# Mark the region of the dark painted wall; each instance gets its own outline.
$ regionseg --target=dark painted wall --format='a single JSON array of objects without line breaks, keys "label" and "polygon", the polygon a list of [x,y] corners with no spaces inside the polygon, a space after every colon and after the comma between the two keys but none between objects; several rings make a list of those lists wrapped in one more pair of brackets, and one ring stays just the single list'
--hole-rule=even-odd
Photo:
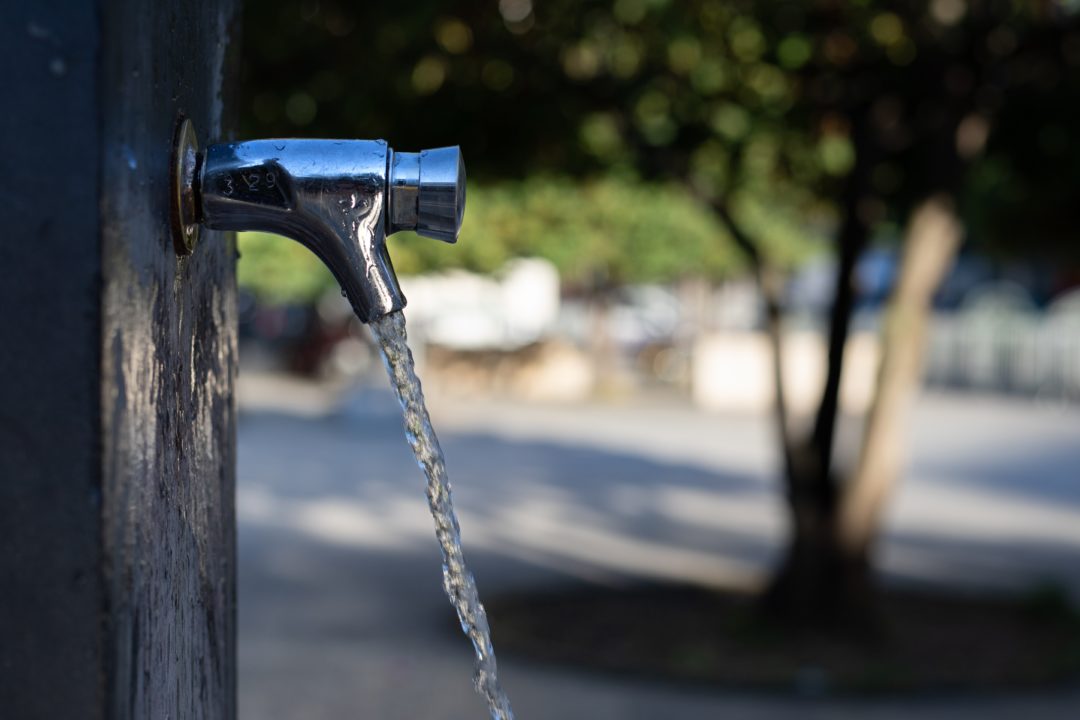
[{"label": "dark painted wall", "polygon": [[232,237],[207,232],[191,257],[175,257],[168,222],[168,162],[171,139],[180,113],[193,118],[201,142],[223,138],[223,87],[231,73],[235,2],[73,2],[0,0],[0,383],[0,717],[9,718],[230,718],[235,716],[234,378],[236,365],[234,247]]},{"label": "dark painted wall", "polygon": [[100,615],[103,593],[101,566],[100,347],[99,294],[100,281],[99,216],[101,136],[97,91],[98,35],[84,30],[95,27],[98,17],[92,3],[23,3],[7,1],[0,19],[0,546],[0,709],[16,708],[15,718],[100,717],[102,690],[98,676],[103,660]]}]

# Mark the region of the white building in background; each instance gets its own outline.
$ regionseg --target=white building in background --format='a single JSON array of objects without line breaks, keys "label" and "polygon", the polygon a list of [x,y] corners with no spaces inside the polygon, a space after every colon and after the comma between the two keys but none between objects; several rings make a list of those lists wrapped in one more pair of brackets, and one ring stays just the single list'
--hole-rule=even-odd
[{"label": "white building in background", "polygon": [[518,259],[510,262],[494,279],[460,270],[437,275],[401,277],[401,286],[408,300],[406,312],[411,328],[417,328],[426,342],[461,350],[513,349],[525,346],[545,338],[557,323],[560,307],[560,286],[558,273],[552,263],[539,259]]}]

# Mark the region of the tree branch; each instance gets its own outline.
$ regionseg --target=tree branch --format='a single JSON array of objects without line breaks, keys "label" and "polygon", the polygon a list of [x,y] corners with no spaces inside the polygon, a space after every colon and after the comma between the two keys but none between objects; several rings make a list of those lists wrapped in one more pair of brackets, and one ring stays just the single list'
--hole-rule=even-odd
[{"label": "tree branch", "polygon": [[770,343],[773,359],[773,375],[775,390],[774,411],[786,477],[790,483],[793,479],[795,470],[783,374],[782,310],[781,305],[782,279],[780,273],[769,267],[763,257],[757,242],[750,237],[732,215],[725,199],[716,197],[710,203],[715,213],[728,230],[736,244],[746,257],[752,268],[765,304],[766,330]]}]

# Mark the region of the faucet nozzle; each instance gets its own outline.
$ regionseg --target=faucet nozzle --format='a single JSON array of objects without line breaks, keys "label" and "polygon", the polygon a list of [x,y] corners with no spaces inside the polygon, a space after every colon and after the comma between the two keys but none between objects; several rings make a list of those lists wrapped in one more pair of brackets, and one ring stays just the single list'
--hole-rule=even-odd
[{"label": "faucet nozzle", "polygon": [[[464,216],[465,173],[458,147],[395,154],[384,141],[279,139],[210,145],[201,155],[198,173],[188,172],[191,193],[177,192],[178,197],[195,196],[194,209],[185,208],[182,229],[195,219],[207,228],[225,230],[258,230],[284,235],[305,244],[325,263],[341,286],[358,316],[366,323],[404,307],[406,303],[391,264],[384,238],[403,229],[451,243],[455,242]],[[178,157],[189,170],[192,151],[179,152]]]},{"label": "faucet nozzle", "polygon": [[445,147],[413,153],[394,152],[392,156],[389,178],[390,194],[389,234],[401,230],[415,230],[417,234],[455,244],[463,217],[465,200],[465,170],[458,147]]}]

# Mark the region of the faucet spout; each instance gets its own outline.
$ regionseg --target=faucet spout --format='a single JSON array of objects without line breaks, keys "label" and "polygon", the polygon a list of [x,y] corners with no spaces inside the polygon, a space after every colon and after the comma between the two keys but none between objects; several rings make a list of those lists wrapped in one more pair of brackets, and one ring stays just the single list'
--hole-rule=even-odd
[{"label": "faucet spout", "polygon": [[359,318],[366,323],[403,308],[406,303],[387,252],[386,236],[404,229],[449,242],[455,242],[464,216],[465,176],[459,148],[443,148],[415,153],[395,153],[381,140],[325,140],[275,139],[210,145],[203,154],[197,175],[198,219],[207,228],[225,230],[258,230],[284,235],[306,245],[330,269]]}]

